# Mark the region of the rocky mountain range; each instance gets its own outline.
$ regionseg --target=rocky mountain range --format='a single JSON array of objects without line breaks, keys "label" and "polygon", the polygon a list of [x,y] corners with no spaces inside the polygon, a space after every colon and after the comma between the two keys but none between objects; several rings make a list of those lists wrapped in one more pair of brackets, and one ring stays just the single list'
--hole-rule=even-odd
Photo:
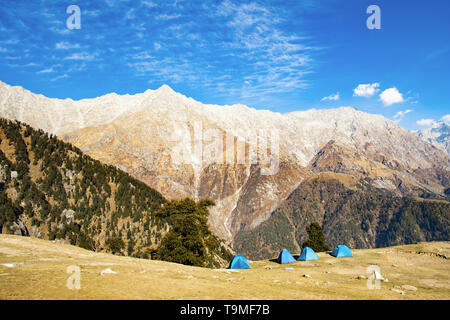
[{"label": "rocky mountain range", "polygon": [[[167,86],[134,95],[107,94],[101,97],[76,101],[55,99],[32,93],[20,87],[12,87],[0,81],[0,116],[21,121],[54,134],[73,144],[93,158],[121,169],[155,189],[167,198],[191,197],[197,200],[204,198],[214,199],[216,205],[211,211],[209,222],[215,233],[233,245],[240,234],[238,248],[242,248],[242,234],[249,233],[266,223],[305,182],[325,172],[342,174],[396,197],[417,197],[444,200],[448,199],[450,183],[450,157],[442,150],[380,115],[370,114],[348,107],[335,109],[299,111],[285,114],[253,109],[243,105],[220,106],[203,104],[176,92]],[[381,244],[371,240],[366,242],[354,242],[356,246],[369,247]],[[328,241],[335,240],[335,236],[325,231]],[[302,231],[304,226],[295,222],[295,227]],[[287,244],[282,241],[279,246]]]}]

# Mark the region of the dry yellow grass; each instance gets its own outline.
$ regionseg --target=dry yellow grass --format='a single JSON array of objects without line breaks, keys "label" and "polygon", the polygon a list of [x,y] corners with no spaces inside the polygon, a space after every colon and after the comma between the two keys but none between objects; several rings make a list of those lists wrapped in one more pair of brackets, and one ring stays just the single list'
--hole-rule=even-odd
[{"label": "dry yellow grass", "polygon": [[[353,250],[354,258],[334,258],[325,253],[319,253],[320,260],[281,265],[270,261],[251,262],[252,269],[244,270],[209,269],[185,266],[166,262],[145,260],[93,252],[72,246],[33,238],[5,235],[0,235],[0,299],[292,299],[450,299],[450,261],[444,257],[450,257],[450,242],[437,242],[377,249],[361,250]],[[359,275],[370,276],[366,272],[367,266],[377,264],[382,274],[389,282],[380,282],[380,289],[367,289],[367,279],[358,279]],[[66,271],[71,264],[81,268],[81,290],[69,290],[66,285],[67,280],[71,275]],[[118,273],[100,275],[106,267]],[[414,286],[418,289],[414,291],[399,288],[404,285]],[[392,291],[393,287],[402,290],[405,294]],[[304,277],[305,273],[311,277]]]}]

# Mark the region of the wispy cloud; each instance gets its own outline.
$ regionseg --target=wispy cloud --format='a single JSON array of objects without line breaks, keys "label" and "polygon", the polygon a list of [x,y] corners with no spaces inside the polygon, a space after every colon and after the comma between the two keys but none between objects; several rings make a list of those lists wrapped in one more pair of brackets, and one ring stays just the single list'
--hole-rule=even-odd
[{"label": "wispy cloud", "polygon": [[[61,77],[58,72],[64,69],[64,74],[71,77],[73,72],[106,70],[124,75],[129,83],[142,81],[156,83],[180,83],[191,88],[203,88],[226,103],[236,102],[254,105],[270,102],[271,98],[287,93],[295,95],[300,90],[309,87],[308,75],[314,72],[316,53],[321,49],[313,45],[310,36],[286,26],[293,15],[290,6],[282,6],[270,1],[253,0],[244,2],[233,0],[208,2],[143,0],[139,1],[121,0],[88,0],[81,7],[82,28],[78,30],[66,29],[66,14],[60,4],[47,3],[44,10],[37,4],[30,5],[30,12],[39,12],[39,16],[46,18],[37,23],[31,14],[23,16],[24,26],[14,26],[15,34],[9,40],[0,38],[0,49],[3,59],[22,66],[31,62],[42,65],[32,73],[50,74],[51,66],[61,62],[62,68],[53,68],[54,75]],[[23,42],[32,50],[27,58],[23,50]],[[26,26],[34,26],[32,35]],[[6,44],[3,42],[15,40],[15,44]],[[98,63],[107,60],[108,64]],[[15,15],[20,16],[18,10]]]},{"label": "wispy cloud", "polygon": [[336,101],[340,99],[340,97],[339,92],[333,95],[327,96],[321,99],[321,101],[325,101],[329,100],[332,101]]},{"label": "wispy cloud", "polygon": [[44,69],[37,72],[37,74],[50,73],[56,72],[55,71],[53,68],[53,67],[45,69]]},{"label": "wispy cloud", "polygon": [[147,7],[152,8],[158,6],[157,4],[151,1],[141,1],[142,4]]},{"label": "wispy cloud", "polygon": [[399,122],[406,116],[406,114],[410,113],[414,110],[408,109],[406,110],[400,111],[395,114],[394,117],[394,121]]},{"label": "wispy cloud", "polygon": [[125,17],[128,21],[129,20],[136,18],[135,12],[135,8],[133,8],[129,9],[126,13]]},{"label": "wispy cloud", "polygon": [[71,55],[64,58],[64,60],[76,60],[91,61],[95,58],[96,54],[91,54],[87,52],[81,52],[79,53],[75,53]]},{"label": "wispy cloud", "polygon": [[242,96],[248,98],[263,95],[290,91],[307,87],[308,84],[304,76],[312,71],[312,62],[311,53],[316,49],[302,43],[305,39],[297,35],[287,34],[280,28],[279,23],[284,19],[278,12],[255,2],[242,4],[224,0],[216,9],[216,16],[223,17],[230,34],[230,40],[223,43],[249,65],[249,74],[242,77],[247,85],[242,88]]},{"label": "wispy cloud", "polygon": [[61,28],[55,27],[51,27],[50,30],[51,31],[57,34],[62,35],[67,35],[71,33],[71,30],[68,29],[63,27]]},{"label": "wispy cloud", "polygon": [[68,42],[58,42],[55,46],[56,49],[64,50],[75,49],[79,49],[80,47],[80,45],[78,44],[72,44]]},{"label": "wispy cloud", "polygon": [[63,74],[63,75],[55,77],[49,80],[53,82],[61,79],[68,78],[69,76],[67,74]]},{"label": "wispy cloud", "polygon": [[156,18],[154,19],[159,20],[167,20],[176,19],[182,16],[180,15],[182,14],[161,14],[154,17]]}]

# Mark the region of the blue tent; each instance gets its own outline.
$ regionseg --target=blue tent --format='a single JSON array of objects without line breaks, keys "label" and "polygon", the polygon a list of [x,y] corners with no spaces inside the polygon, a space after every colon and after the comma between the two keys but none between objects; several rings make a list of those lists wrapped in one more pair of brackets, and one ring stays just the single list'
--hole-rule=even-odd
[{"label": "blue tent", "polygon": [[283,249],[280,253],[278,258],[277,261],[278,263],[282,264],[294,262],[296,261],[287,249]]},{"label": "blue tent", "polygon": [[314,260],[319,258],[312,248],[308,247],[304,247],[302,251],[300,256],[299,256],[297,260],[299,261]]},{"label": "blue tent", "polygon": [[250,265],[248,261],[243,255],[239,254],[237,254],[232,260],[229,267],[231,269],[249,269],[250,267]]},{"label": "blue tent", "polygon": [[345,245],[339,245],[335,247],[332,252],[332,256],[337,257],[353,257],[353,255],[350,249]]}]

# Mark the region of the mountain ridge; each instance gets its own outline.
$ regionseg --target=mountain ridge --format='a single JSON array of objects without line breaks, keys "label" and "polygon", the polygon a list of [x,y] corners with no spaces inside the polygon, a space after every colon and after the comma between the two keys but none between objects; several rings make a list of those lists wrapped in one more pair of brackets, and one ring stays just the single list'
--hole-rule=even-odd
[{"label": "mountain ridge", "polygon": [[[396,123],[379,115],[366,113],[350,107],[334,109],[298,111],[285,114],[251,108],[243,105],[221,106],[201,103],[177,93],[168,87],[132,96],[111,96],[105,100],[83,100],[72,105],[61,103],[57,113],[42,114],[43,103],[21,95],[11,100],[6,86],[0,87],[0,115],[11,119],[22,118],[32,126],[50,130],[101,162],[117,166],[170,198],[191,197],[195,199],[210,198],[218,204],[211,210],[209,221],[216,234],[232,243],[236,234],[242,230],[252,230],[269,218],[271,214],[306,178],[324,171],[340,172],[363,179],[377,187],[384,188],[398,195],[418,196],[445,199],[449,184],[450,158],[446,153],[408,131]],[[274,174],[264,175],[267,165],[259,160],[264,149],[272,150],[274,146],[279,164]],[[237,163],[239,142],[245,150],[245,163]],[[231,163],[217,161],[229,156],[235,157]],[[227,147],[226,142],[234,140],[234,149]],[[251,140],[256,136],[268,144],[260,144],[260,140]],[[215,159],[207,156],[214,150]],[[195,153],[197,141],[201,151]],[[54,106],[47,110],[56,110]],[[214,149],[218,145],[222,148]]]}]

